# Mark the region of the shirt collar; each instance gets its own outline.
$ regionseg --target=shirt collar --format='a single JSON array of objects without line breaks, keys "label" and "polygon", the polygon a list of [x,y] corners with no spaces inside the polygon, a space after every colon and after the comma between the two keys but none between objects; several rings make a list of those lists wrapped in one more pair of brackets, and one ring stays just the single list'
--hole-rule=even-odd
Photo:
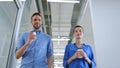
[{"label": "shirt collar", "polygon": [[[84,45],[86,44],[82,43],[82,48],[84,48]],[[74,43],[75,47],[78,48],[76,43]]]},{"label": "shirt collar", "polygon": [[32,30],[32,32],[41,33],[42,31],[40,29],[36,31],[34,30]]}]

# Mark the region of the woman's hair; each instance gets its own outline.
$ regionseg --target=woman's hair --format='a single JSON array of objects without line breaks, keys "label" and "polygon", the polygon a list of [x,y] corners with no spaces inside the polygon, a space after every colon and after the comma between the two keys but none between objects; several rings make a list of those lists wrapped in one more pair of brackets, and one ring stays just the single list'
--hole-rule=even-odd
[{"label": "woman's hair", "polygon": [[75,28],[79,27],[82,28],[83,32],[84,31],[83,27],[80,25],[76,25],[75,27],[74,25],[73,32],[74,33]]},{"label": "woman's hair", "polygon": [[42,17],[40,13],[38,12],[34,13],[33,14],[31,17],[32,20],[33,16],[37,15],[41,17]]}]

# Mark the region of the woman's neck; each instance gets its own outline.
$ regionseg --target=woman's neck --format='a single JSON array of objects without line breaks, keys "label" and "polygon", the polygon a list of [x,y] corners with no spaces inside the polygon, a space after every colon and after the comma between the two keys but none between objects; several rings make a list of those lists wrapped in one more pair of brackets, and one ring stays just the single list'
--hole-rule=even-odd
[{"label": "woman's neck", "polygon": [[77,47],[80,48],[82,47],[82,41],[77,39],[75,43],[76,43]]}]

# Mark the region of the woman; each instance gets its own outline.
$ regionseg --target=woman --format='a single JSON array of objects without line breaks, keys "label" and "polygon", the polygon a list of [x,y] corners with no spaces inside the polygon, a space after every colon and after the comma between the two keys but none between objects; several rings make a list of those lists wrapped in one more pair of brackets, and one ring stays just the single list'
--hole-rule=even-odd
[{"label": "woman", "polygon": [[96,68],[96,64],[94,58],[93,52],[91,46],[89,45],[85,45],[87,44],[82,43],[82,40],[81,42],[83,35],[84,31],[82,26],[78,25],[74,27],[73,30],[73,34],[75,38],[75,43],[68,44],[66,47],[64,56],[63,63],[64,68]]}]

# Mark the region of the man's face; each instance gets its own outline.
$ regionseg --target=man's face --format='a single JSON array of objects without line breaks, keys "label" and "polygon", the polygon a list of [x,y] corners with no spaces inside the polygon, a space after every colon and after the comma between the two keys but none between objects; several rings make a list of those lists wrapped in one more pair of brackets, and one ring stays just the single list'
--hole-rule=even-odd
[{"label": "man's face", "polygon": [[42,21],[41,16],[37,15],[35,15],[34,17],[33,15],[31,22],[33,26],[34,29],[39,29],[42,24]]}]

